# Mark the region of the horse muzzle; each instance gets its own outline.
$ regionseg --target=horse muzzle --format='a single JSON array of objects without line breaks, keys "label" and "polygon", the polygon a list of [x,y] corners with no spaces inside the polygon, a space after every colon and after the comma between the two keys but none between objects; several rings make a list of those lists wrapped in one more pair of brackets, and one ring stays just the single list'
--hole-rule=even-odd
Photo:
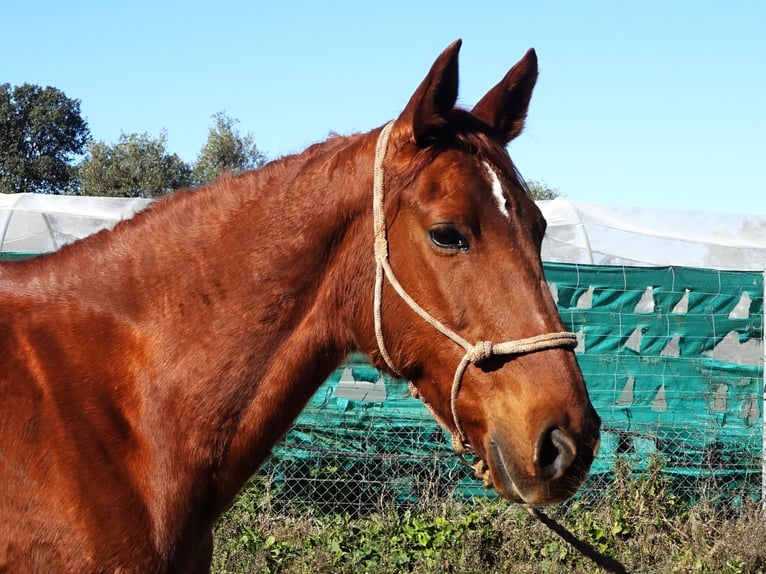
[{"label": "horse muzzle", "polygon": [[568,499],[575,493],[586,477],[591,464],[597,452],[599,443],[598,432],[590,447],[566,430],[556,426],[547,428],[538,435],[528,463],[522,462],[515,449],[509,445],[506,439],[499,435],[490,435],[486,451],[487,457],[487,464],[481,469],[485,483],[489,482],[502,496],[510,501],[529,505],[557,503]]}]

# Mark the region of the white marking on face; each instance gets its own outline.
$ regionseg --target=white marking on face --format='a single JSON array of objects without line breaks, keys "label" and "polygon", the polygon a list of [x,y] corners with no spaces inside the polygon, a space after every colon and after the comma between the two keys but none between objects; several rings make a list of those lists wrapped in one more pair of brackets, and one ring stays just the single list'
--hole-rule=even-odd
[{"label": "white marking on face", "polygon": [[500,211],[506,218],[510,218],[508,210],[506,206],[506,200],[502,184],[496,172],[487,161],[482,162],[490,177],[493,194],[496,200]]}]

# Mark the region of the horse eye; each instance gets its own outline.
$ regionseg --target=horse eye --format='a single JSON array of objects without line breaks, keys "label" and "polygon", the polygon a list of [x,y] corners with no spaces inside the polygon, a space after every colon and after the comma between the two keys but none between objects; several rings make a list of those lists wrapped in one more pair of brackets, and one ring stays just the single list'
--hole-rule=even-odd
[{"label": "horse eye", "polygon": [[465,251],[469,251],[469,245],[468,241],[460,231],[454,225],[441,225],[434,228],[429,231],[429,236],[434,245],[443,249],[447,249]]}]

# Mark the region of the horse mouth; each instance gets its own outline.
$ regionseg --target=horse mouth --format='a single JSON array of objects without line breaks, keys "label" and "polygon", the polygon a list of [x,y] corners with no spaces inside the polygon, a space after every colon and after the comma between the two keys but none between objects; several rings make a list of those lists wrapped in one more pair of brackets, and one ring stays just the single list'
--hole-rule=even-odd
[{"label": "horse mouth", "polygon": [[[483,468],[481,477],[486,486],[495,488],[503,497],[512,502],[517,503],[525,503],[525,500],[513,479],[510,473],[509,466],[497,441],[493,437],[489,442],[490,447],[488,453],[489,464],[483,460],[479,461]],[[479,475],[478,468],[475,474]]]}]

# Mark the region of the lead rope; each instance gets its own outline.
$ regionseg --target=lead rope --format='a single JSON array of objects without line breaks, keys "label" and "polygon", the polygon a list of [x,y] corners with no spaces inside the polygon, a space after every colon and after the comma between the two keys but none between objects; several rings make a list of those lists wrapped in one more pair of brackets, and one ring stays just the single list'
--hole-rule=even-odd
[{"label": "lead rope", "polygon": [[607,572],[614,574],[628,574],[625,566],[615,559],[600,552],[587,542],[579,539],[567,529],[538,509],[530,506],[525,506],[526,510],[533,516],[581,553],[589,558],[600,567]]},{"label": "lead rope", "polygon": [[[394,290],[414,312],[446,337],[461,347],[466,352],[457,367],[453,379],[450,400],[450,407],[456,432],[452,433],[452,446],[465,464],[474,469],[476,476],[484,481],[485,485],[489,485],[488,470],[482,460],[473,465],[468,464],[462,456],[469,448],[464,430],[457,414],[456,403],[463,375],[469,364],[477,365],[494,355],[517,355],[557,348],[574,349],[577,345],[576,334],[569,332],[551,333],[495,344],[490,341],[482,341],[472,344],[439,321],[424,309],[406,292],[397,279],[390,265],[384,207],[384,164],[389,138],[394,124],[393,120],[385,125],[378,137],[375,152],[373,176],[373,203],[374,249],[376,267],[373,304],[374,328],[379,351],[386,364],[393,373],[401,378],[401,373],[394,365],[385,345],[382,327],[382,297],[384,281],[386,277]],[[579,540],[570,532],[536,508],[526,506],[527,511],[577,549],[607,571],[619,574],[626,572],[620,563],[600,553],[587,543]],[[426,401],[423,402],[440,425],[449,431],[449,427]],[[410,390],[417,396],[417,391],[410,382]]]}]

